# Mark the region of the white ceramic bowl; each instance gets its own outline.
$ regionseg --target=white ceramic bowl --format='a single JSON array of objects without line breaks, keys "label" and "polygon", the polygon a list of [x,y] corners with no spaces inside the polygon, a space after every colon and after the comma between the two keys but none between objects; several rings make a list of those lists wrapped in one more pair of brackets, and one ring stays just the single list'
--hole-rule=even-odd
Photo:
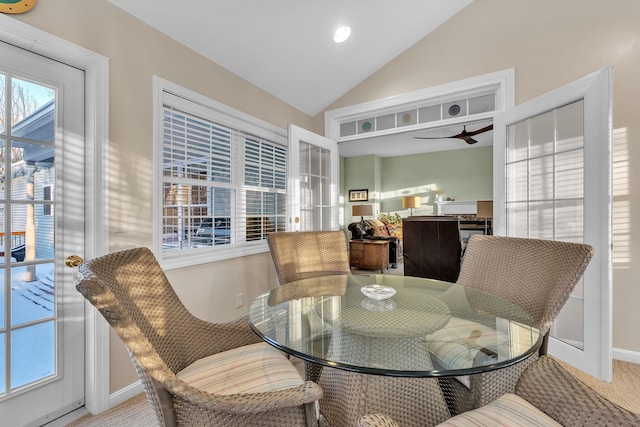
[{"label": "white ceramic bowl", "polygon": [[376,300],[385,300],[390,298],[394,296],[396,292],[394,288],[387,286],[380,285],[375,284],[361,287],[361,292],[367,297]]}]

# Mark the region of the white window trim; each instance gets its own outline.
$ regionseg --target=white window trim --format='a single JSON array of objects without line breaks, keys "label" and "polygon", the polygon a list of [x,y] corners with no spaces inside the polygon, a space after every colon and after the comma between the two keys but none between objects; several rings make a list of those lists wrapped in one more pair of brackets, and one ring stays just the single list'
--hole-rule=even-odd
[{"label": "white window trim", "polygon": [[153,75],[153,168],[152,177],[153,199],[152,204],[153,212],[152,216],[153,232],[153,250],[163,269],[167,270],[251,255],[268,251],[268,246],[265,240],[238,245],[225,245],[193,251],[178,251],[171,253],[164,253],[162,245],[162,189],[163,109],[163,93],[168,93],[184,99],[189,111],[193,111],[194,105],[200,105],[209,117],[213,111],[219,124],[231,127],[287,147],[287,131],[276,126],[171,82]]}]

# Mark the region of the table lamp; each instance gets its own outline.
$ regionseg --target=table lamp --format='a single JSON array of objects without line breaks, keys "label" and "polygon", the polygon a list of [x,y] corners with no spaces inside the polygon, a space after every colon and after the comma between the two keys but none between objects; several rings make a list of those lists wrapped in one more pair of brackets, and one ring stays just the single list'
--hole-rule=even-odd
[{"label": "table lamp", "polygon": [[352,205],[352,216],[361,216],[361,220],[359,224],[361,234],[361,238],[364,238],[366,227],[364,220],[364,215],[369,216],[373,215],[372,205]]},{"label": "table lamp", "polygon": [[413,213],[413,208],[416,208],[420,206],[420,197],[418,196],[404,196],[402,200],[402,205],[403,209],[407,209],[408,207],[410,210],[410,214],[412,217]]},{"label": "table lamp", "polygon": [[492,234],[492,230],[491,223],[493,216],[493,200],[488,200],[480,201],[480,200],[476,202],[477,206],[476,217],[481,220],[483,219],[485,223],[484,226],[484,234]]}]

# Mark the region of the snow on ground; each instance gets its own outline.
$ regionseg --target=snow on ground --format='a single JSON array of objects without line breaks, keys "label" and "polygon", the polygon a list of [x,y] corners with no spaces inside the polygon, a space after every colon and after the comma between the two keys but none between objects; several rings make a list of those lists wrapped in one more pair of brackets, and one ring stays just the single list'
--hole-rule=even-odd
[{"label": "snow on ground", "polygon": [[[16,330],[12,334],[11,360],[12,365],[11,388],[17,387],[53,374],[55,370],[55,324],[53,317],[55,313],[54,298],[54,264],[41,264],[36,266],[36,281],[26,282],[27,267],[12,267],[11,298],[12,311],[11,321],[14,326],[40,319],[51,317],[51,321]],[[4,309],[5,297],[4,292],[0,290],[0,325],[4,320]],[[0,366],[4,366],[4,339],[0,339]],[[0,369],[0,391],[4,391],[5,374],[4,369]],[[4,275],[0,274],[1,285],[4,290]]]}]

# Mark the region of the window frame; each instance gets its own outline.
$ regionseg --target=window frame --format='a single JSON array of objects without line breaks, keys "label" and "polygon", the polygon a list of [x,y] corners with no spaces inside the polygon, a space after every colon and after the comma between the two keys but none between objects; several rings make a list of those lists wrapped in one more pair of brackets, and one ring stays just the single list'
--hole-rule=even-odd
[{"label": "window frame", "polygon": [[[276,126],[157,76],[153,76],[153,104],[154,108],[153,123],[153,139],[154,143],[153,158],[153,211],[152,215],[153,231],[153,249],[162,267],[167,270],[268,252],[267,240],[252,241],[202,248],[181,250],[169,252],[164,252],[162,235],[163,225],[163,149],[164,145],[163,134],[164,126],[163,122],[165,101],[169,99],[172,106],[183,111],[203,118],[246,134],[260,138],[281,146],[288,150],[287,131]],[[237,173],[244,174],[244,154],[242,154],[240,165],[242,170]],[[231,144],[244,144],[244,141],[235,141]],[[285,201],[287,197],[288,187],[285,187]],[[231,215],[234,216],[236,210],[232,209]],[[234,147],[240,149],[244,152],[244,148]]]},{"label": "window frame", "polygon": [[[51,184],[43,185],[43,202],[53,202],[53,187]],[[54,203],[44,203],[43,206],[42,217],[50,217],[54,216]]]}]

